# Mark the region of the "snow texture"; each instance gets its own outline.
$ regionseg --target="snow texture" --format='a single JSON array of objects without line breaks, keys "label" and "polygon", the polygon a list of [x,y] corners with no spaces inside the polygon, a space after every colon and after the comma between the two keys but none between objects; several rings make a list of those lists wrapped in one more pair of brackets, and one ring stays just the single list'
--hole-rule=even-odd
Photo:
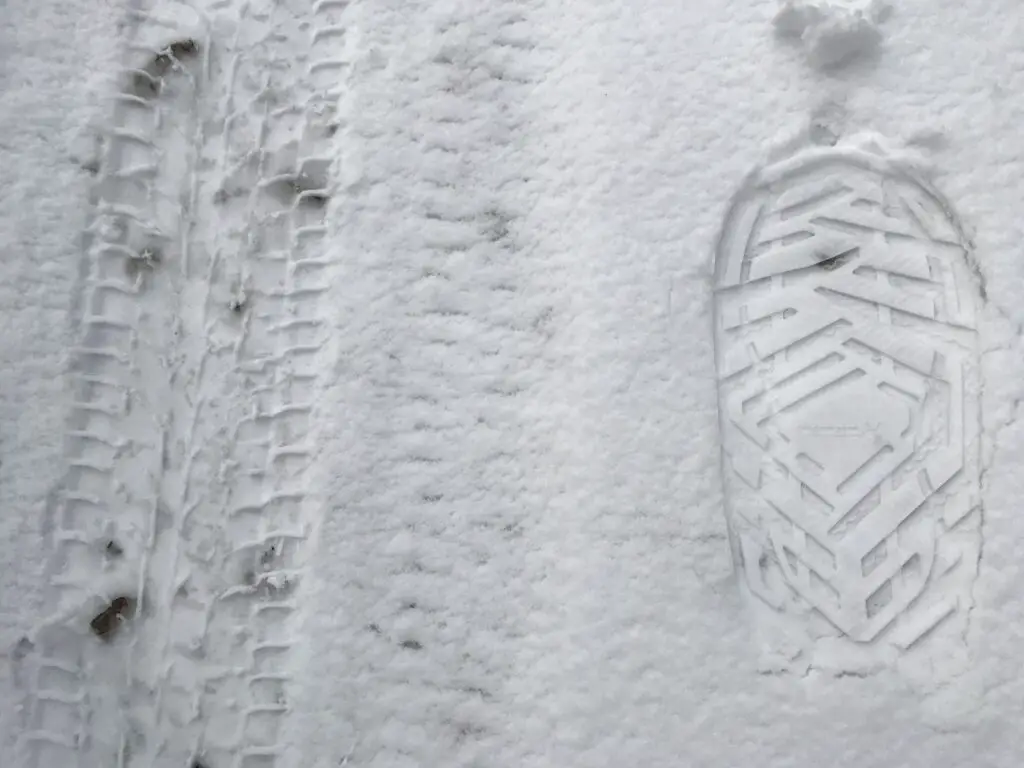
[{"label": "snow texture", "polygon": [[781,36],[799,41],[811,65],[821,69],[830,69],[846,65],[857,58],[872,54],[880,45],[883,37],[879,26],[890,14],[890,6],[883,0],[782,0],[774,21],[776,32]]},{"label": "snow texture", "polygon": [[[0,17],[0,242],[6,271],[0,294],[0,647],[0,749],[16,768],[330,768],[337,766],[654,767],[1018,768],[1024,750],[1021,575],[1024,366],[1024,218],[1024,99],[1017,0],[906,0],[875,67],[846,66],[878,49],[884,14],[879,4],[786,3],[777,22],[815,66],[799,66],[766,26],[763,0],[691,4],[668,0],[491,0],[125,0],[8,0]],[[915,311],[948,320],[961,286],[978,302],[971,326],[935,332],[946,352],[929,371],[928,418],[939,424],[949,360],[962,354],[976,379],[976,474],[958,475],[950,490],[977,489],[976,500],[952,492],[948,515],[910,517],[868,566],[967,524],[936,556],[943,565],[919,620],[904,618],[904,647],[845,619],[808,654],[798,638],[822,618],[796,599],[779,613],[751,604],[732,531],[720,427],[714,251],[746,230],[728,216],[761,194],[793,196],[792,173],[828,159],[886,158],[843,180],[867,191],[845,210],[834,244],[872,232],[875,306],[900,290]],[[925,224],[948,227],[938,255],[906,246],[909,235],[857,226],[908,188],[875,183],[880,172],[931,194]],[[910,567],[870,609],[895,614],[921,574]],[[837,270],[814,278],[823,286],[843,271],[846,249],[803,255]],[[923,379],[894,365],[886,374],[921,390]],[[899,334],[914,326],[896,310],[882,315]]]},{"label": "snow texture", "polygon": [[[934,677],[957,653],[973,605],[972,586],[979,558],[978,415],[977,280],[974,257],[951,204],[918,174],[908,152],[894,153],[879,136],[852,136],[827,149],[805,148],[751,174],[730,210],[716,253],[716,343],[727,506],[735,560],[754,611],[761,611],[766,635],[776,634],[777,657],[766,662],[769,668],[825,668],[848,672],[878,669],[881,662],[923,644],[936,655],[926,668]],[[820,623],[785,620],[795,593],[797,614],[811,604]],[[928,482],[906,485],[908,467]]]}]

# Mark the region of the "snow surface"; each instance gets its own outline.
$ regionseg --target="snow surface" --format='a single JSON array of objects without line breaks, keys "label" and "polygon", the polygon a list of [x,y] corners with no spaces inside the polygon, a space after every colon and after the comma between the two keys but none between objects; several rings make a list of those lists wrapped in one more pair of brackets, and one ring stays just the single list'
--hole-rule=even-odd
[{"label": "snow surface", "polygon": [[782,0],[774,22],[777,33],[784,37],[794,38],[800,41],[811,65],[821,68],[832,68],[849,63],[857,57],[866,55],[877,49],[883,39],[879,25],[889,14],[892,8],[882,0],[870,0],[853,3],[825,0]]},{"label": "snow surface", "polygon": [[[837,3],[788,3],[787,31],[800,36],[806,57],[773,34],[772,8],[760,1],[156,3],[174,36],[197,33],[245,51],[237,95],[256,93],[264,62],[249,34],[288,16],[269,58],[282,62],[277,105],[307,97],[305,14],[328,13],[345,34],[317,36],[346,66],[320,70],[338,104],[323,110],[333,165],[325,223],[325,290],[310,306],[331,330],[311,360],[314,372],[271,385],[269,407],[313,405],[308,451],[274,421],[281,477],[302,479],[292,534],[302,547],[260,573],[248,553],[247,516],[229,514],[218,470],[232,477],[248,443],[225,435],[263,406],[259,370],[248,382],[234,369],[234,340],[271,343],[260,301],[270,301],[277,267],[237,256],[250,203],[215,156],[163,155],[160,179],[196,179],[191,188],[203,201],[223,187],[222,208],[196,207],[192,242],[198,264],[216,244],[224,267],[157,281],[139,334],[169,354],[143,358],[133,384],[153,409],[168,414],[165,494],[211,493],[156,519],[157,537],[128,505],[111,516],[128,555],[111,575],[90,572],[92,554],[73,561],[80,584],[50,585],[55,502],[67,458],[84,230],[92,215],[92,128],[108,130],[124,58],[124,9],[115,3],[8,0],[0,14],[0,242],[8,277],[0,289],[1,744],[18,766],[1018,766],[1024,758],[1020,498],[1024,494],[1024,16],[1017,0],[903,0],[888,20],[856,21]],[[762,669],[749,616],[740,598],[724,525],[710,295],[713,250],[732,197],[751,172],[799,145],[830,146],[866,130],[925,173],[952,203],[972,241],[987,298],[981,319],[984,541],[963,658],[940,660],[934,675],[898,663],[873,674]],[[89,748],[76,752],[26,749],[38,647],[81,659],[74,671],[88,692]],[[248,664],[226,623],[192,646],[192,615],[170,610],[180,593],[213,595],[239,611],[222,615],[257,634],[285,637],[288,667],[231,688],[234,664]],[[80,624],[111,593],[144,581],[152,598],[124,641],[104,644],[84,630],[72,644],[55,627]],[[222,92],[174,91],[180,103],[158,146],[218,148]],[[130,480],[160,466],[159,455],[141,450],[114,468]],[[250,307],[249,321],[200,316],[200,307]],[[224,128],[226,158],[243,149],[250,125]],[[177,207],[154,203],[153,216],[184,228]],[[832,66],[875,47],[874,67]],[[226,744],[245,712],[245,751]],[[273,162],[294,168],[286,135]],[[256,683],[284,698],[257,706]],[[259,541],[293,539],[257,525]],[[226,77],[223,60],[208,59],[213,78]],[[185,558],[212,551],[209,570]],[[281,755],[252,746],[274,738]]]}]

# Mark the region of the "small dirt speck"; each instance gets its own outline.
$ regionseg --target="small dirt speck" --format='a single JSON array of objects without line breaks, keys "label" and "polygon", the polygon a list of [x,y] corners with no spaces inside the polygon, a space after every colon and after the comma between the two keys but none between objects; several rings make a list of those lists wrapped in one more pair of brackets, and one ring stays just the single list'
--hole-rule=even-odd
[{"label": "small dirt speck", "polygon": [[163,259],[163,255],[160,250],[154,247],[146,247],[130,256],[125,259],[125,275],[134,279],[143,273],[152,271],[156,269]]},{"label": "small dirt speck", "polygon": [[105,551],[108,557],[115,558],[121,557],[124,553],[124,551],[120,544],[115,540],[111,539],[105,544]]},{"label": "small dirt speck", "polygon": [[184,39],[173,43],[157,52],[144,68],[137,70],[133,73],[129,92],[142,99],[150,99],[158,96],[161,90],[164,76],[172,69],[174,65],[188,59],[198,51],[198,46],[194,40]]},{"label": "small dirt speck", "polygon": [[122,624],[134,616],[137,605],[135,598],[126,596],[120,596],[113,599],[108,607],[93,618],[90,623],[90,627],[97,636],[106,641],[110,641],[120,628]]},{"label": "small dirt speck", "polygon": [[260,556],[260,565],[264,567],[269,567],[274,561],[277,555],[277,548],[273,545],[269,545]]},{"label": "small dirt speck", "polygon": [[413,640],[406,640],[401,643],[401,647],[411,650],[422,650],[423,646],[419,641]]},{"label": "small dirt speck", "polygon": [[848,262],[853,255],[854,251],[846,251],[816,263],[818,267],[826,271],[834,271]]},{"label": "small dirt speck", "polygon": [[171,54],[180,59],[194,54],[198,51],[198,45],[193,39],[185,39],[171,44],[169,47]]},{"label": "small dirt speck", "polygon": [[198,47],[194,40],[186,39],[171,44],[159,52],[153,60],[153,69],[156,74],[162,76],[173,66],[174,62],[187,59],[197,52]]}]

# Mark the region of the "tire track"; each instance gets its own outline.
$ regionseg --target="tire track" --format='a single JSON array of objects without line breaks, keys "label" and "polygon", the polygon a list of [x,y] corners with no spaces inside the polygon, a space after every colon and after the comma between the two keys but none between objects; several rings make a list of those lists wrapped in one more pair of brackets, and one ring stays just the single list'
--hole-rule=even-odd
[{"label": "tire track", "polygon": [[211,321],[205,334],[222,354],[197,385],[197,401],[226,400],[215,456],[204,439],[205,460],[195,462],[179,496],[181,519],[171,556],[174,578],[170,579],[159,683],[152,729],[156,738],[140,765],[184,765],[197,760],[203,765],[272,768],[283,751],[277,740],[287,711],[288,658],[293,639],[294,590],[301,574],[302,545],[308,533],[304,477],[311,452],[311,418],[325,337],[321,303],[330,264],[321,254],[330,162],[331,94],[317,93],[316,84],[342,64],[324,64],[317,51],[334,48],[338,35],[322,32],[343,4],[217,3],[218,39],[229,42],[211,46],[210,91],[224,96],[208,120],[210,127],[203,149],[201,200],[210,214],[197,229],[196,242],[208,244],[208,282],[218,281],[219,290],[206,304]]},{"label": "tire track", "polygon": [[[18,649],[19,655],[31,654],[26,669],[25,729],[19,744],[19,756],[28,766],[121,764],[119,696],[129,675],[123,652],[133,641],[118,629],[126,617],[148,611],[149,601],[143,576],[160,508],[157,487],[163,456],[165,353],[175,348],[175,331],[166,318],[174,317],[178,302],[175,286],[166,284],[163,273],[187,257],[187,226],[194,104],[197,97],[194,41],[179,35],[179,6],[169,3],[163,16],[143,7],[132,8],[128,66],[114,100],[111,128],[105,134],[95,190],[94,214],[86,236],[81,301],[77,308],[79,340],[70,357],[72,405],[68,423],[65,476],[55,497],[53,555],[48,567],[54,611]],[[120,649],[103,648],[89,631]]]},{"label": "tire track", "polygon": [[[179,32],[184,5],[164,3],[159,12],[137,10],[132,55],[147,55],[150,63],[130,71],[117,103],[99,184],[82,321],[83,340],[75,356],[75,404],[71,427],[68,477],[61,492],[54,574],[57,590],[73,593],[22,652],[35,651],[23,749],[30,765],[222,765],[270,767],[281,751],[275,739],[287,709],[284,690],[292,597],[307,529],[303,476],[310,452],[310,417],[324,340],[321,306],[329,265],[322,257],[333,93],[324,87],[345,63],[334,55],[345,35],[337,20],[346,3],[228,2],[211,2],[202,17],[214,20],[212,32],[198,41]],[[117,632],[118,657],[85,642],[90,617],[112,601],[120,609],[99,614],[113,631],[139,607],[130,632]],[[169,42],[161,55],[144,42],[155,27]],[[303,40],[312,43],[313,62],[304,52]],[[187,71],[178,57],[193,59]]]},{"label": "tire track", "polygon": [[[304,702],[312,714],[329,708],[333,742],[314,746],[320,733],[304,734],[310,757],[333,750],[350,765],[469,765],[487,763],[506,736],[501,701],[512,664],[514,639],[524,631],[508,608],[524,602],[507,594],[525,588],[519,574],[523,477],[530,461],[520,425],[538,374],[528,366],[548,337],[549,307],[536,300],[528,272],[535,267],[519,227],[525,180],[515,154],[522,125],[514,107],[531,85],[531,32],[518,4],[499,3],[485,10],[440,11],[423,4],[394,9],[352,5],[363,36],[348,116],[346,177],[352,213],[342,221],[347,251],[345,277],[332,302],[343,313],[337,408],[344,417],[328,473],[336,510],[326,521],[316,578],[325,580],[319,605],[309,605],[307,632],[318,651],[309,664],[338,671]],[[343,609],[345,623],[319,621]]]}]

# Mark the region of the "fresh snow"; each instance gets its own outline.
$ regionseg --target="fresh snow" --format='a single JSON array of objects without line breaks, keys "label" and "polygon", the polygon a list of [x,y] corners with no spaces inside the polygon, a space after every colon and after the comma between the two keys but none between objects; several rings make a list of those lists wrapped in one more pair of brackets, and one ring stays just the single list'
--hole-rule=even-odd
[{"label": "fresh snow", "polygon": [[[7,275],[0,292],[0,558],[0,748],[17,768],[333,768],[337,766],[837,766],[841,768],[1017,768],[1021,761],[1021,538],[1024,279],[1021,11],[1016,0],[634,2],[414,0],[8,0],[0,14],[0,239]],[[821,589],[806,564],[829,576],[829,559],[772,515],[747,514],[732,467],[791,479],[763,457],[737,466],[734,430],[720,412],[765,429],[774,447],[802,428],[803,470],[848,473],[871,450],[919,445],[901,498],[926,498],[877,535],[886,540]],[[811,419],[733,403],[726,364],[752,354],[754,390],[783,369],[762,352],[814,306],[841,308],[857,334],[884,317],[893,356],[864,364],[921,407],[878,405],[863,388]],[[772,268],[779,288],[791,269],[844,299],[797,301],[764,326],[742,328],[793,292],[769,293],[749,280]],[[742,239],[749,227],[792,228],[821,208],[833,225],[815,247],[798,247],[807,228],[766,243]],[[940,442],[956,415],[942,406],[960,365],[967,385],[960,443]],[[879,442],[842,440],[862,411]],[[721,280],[726,250],[737,259],[742,295]],[[870,596],[871,568],[897,570]],[[962,469],[951,469],[945,445],[963,445]],[[766,225],[742,213],[761,200]],[[748,344],[722,343],[726,324]]]}]

